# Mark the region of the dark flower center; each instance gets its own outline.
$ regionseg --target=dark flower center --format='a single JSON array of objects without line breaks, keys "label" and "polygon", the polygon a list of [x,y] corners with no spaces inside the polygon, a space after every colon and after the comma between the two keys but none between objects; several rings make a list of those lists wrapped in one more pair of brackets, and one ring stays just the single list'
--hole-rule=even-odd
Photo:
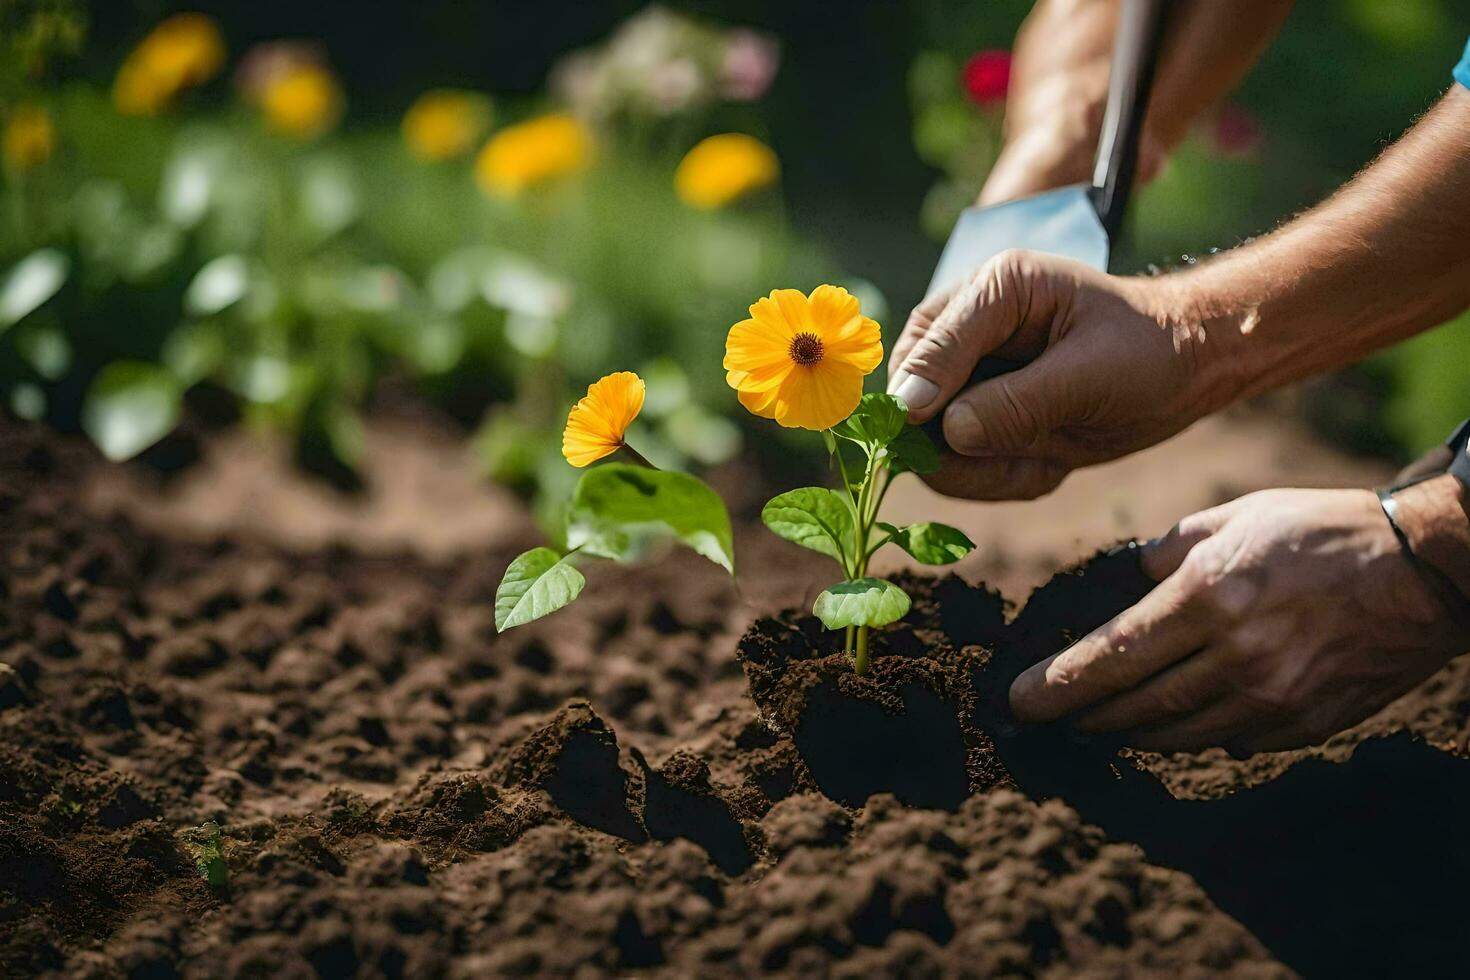
[{"label": "dark flower center", "polygon": [[820,362],[824,355],[824,348],[821,339],[815,334],[808,332],[800,332],[793,337],[788,348],[788,354],[795,363],[801,365],[811,365]]}]

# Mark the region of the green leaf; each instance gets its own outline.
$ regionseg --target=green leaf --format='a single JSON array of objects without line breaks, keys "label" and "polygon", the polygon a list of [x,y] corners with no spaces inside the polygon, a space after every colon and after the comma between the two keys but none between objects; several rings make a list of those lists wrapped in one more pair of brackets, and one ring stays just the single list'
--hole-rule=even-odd
[{"label": "green leaf", "polygon": [[868,577],[831,586],[817,597],[812,610],[828,629],[837,629],[849,626],[881,626],[900,620],[909,610],[911,603],[909,596],[893,583],[878,578]]},{"label": "green leaf", "polygon": [[773,498],[762,508],[761,517],[767,527],[779,536],[802,546],[842,561],[845,550],[850,548],[854,534],[852,515],[846,498],[837,491],[825,488],[807,487],[788,491]]},{"label": "green leaf", "polygon": [[959,560],[974,549],[974,544],[964,533],[953,527],[939,523],[929,522],[915,524],[902,528],[879,521],[879,527],[891,534],[891,542],[922,563],[933,565],[949,564]]},{"label": "green leaf", "polygon": [[919,474],[931,473],[939,468],[940,460],[938,448],[923,430],[917,427],[906,425],[888,447],[891,456],[890,469],[895,472],[912,471]]},{"label": "green leaf", "polygon": [[836,435],[858,443],[880,447],[886,447],[899,435],[905,425],[907,410],[896,397],[882,393],[869,393],[862,396],[858,406],[847,419],[832,428]]},{"label": "green leaf", "polygon": [[155,443],[174,428],[180,417],[183,387],[173,373],[161,366],[141,361],[117,361],[104,368],[96,377],[87,393],[82,410],[82,426],[93,441],[109,459],[120,461],[133,457]]},{"label": "green leaf", "polygon": [[669,530],[694,551],[734,573],[734,548],[730,517],[721,498],[704,483],[687,474],[613,462],[589,470],[577,483],[568,515],[568,546],[584,548],[590,553],[622,561],[631,560],[641,531]]},{"label": "green leaf", "polygon": [[585,584],[585,578],[570,562],[570,555],[564,556],[549,548],[539,547],[521,554],[511,562],[496,592],[495,601],[495,622],[497,631],[504,631],[545,616],[569,604],[579,595]]},{"label": "green leaf", "polygon": [[59,291],[69,275],[71,263],[65,254],[53,248],[43,248],[29,254],[15,265],[0,284],[0,333],[48,301]]}]

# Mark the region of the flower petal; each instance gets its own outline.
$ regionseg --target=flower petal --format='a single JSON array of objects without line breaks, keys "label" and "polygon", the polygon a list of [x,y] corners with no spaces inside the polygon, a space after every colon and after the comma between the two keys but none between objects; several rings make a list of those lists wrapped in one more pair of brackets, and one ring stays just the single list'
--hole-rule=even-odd
[{"label": "flower petal", "polygon": [[795,370],[780,388],[775,407],[776,422],[786,427],[797,427],[818,431],[832,427],[849,416],[861,400],[863,372],[851,365],[840,361],[826,360],[819,364]]},{"label": "flower petal", "polygon": [[563,455],[574,466],[585,466],[619,449],[628,427],[641,410],[646,394],[646,385],[639,376],[631,372],[617,372],[603,378],[589,386],[585,397],[577,402],[570,411],[563,438]]},{"label": "flower petal", "polygon": [[755,303],[749,309],[751,317],[780,331],[787,342],[798,332],[811,329],[809,306],[806,296],[796,289],[777,289]]},{"label": "flower petal", "polygon": [[736,324],[728,332],[723,365],[727,371],[736,371],[767,380],[774,369],[791,365],[788,352],[791,334],[768,322],[749,318]]},{"label": "flower petal", "polygon": [[880,327],[877,322],[867,317],[858,316],[849,321],[835,334],[823,337],[827,357],[832,360],[846,363],[858,369],[865,375],[871,372],[881,363],[883,352]]},{"label": "flower petal", "polygon": [[812,327],[824,338],[861,314],[859,300],[842,287],[825,284],[817,287],[811,294],[809,301]]}]

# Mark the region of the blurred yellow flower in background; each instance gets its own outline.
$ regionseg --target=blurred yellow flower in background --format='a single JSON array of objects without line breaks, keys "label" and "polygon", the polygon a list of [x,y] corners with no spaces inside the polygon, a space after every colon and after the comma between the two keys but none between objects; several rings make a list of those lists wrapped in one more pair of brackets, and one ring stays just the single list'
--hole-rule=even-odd
[{"label": "blurred yellow flower in background", "polygon": [[3,143],[4,158],[7,169],[14,173],[24,172],[47,162],[54,152],[57,137],[54,123],[48,112],[39,105],[22,103],[16,105],[6,120]]},{"label": "blurred yellow flower in background", "polygon": [[489,98],[479,93],[441,88],[424,93],[410,106],[402,122],[403,137],[413,155],[425,161],[442,161],[460,157],[468,153],[488,128],[491,120],[491,103]]},{"label": "blurred yellow flower in background", "polygon": [[859,300],[841,287],[821,284],[808,297],[796,289],[778,289],[750,306],[751,318],[737,323],[729,331],[724,362],[728,384],[737,390],[740,403],[757,416],[773,419],[784,427],[798,427],[818,431],[832,427],[850,415],[862,398],[863,378],[877,367],[883,356],[880,328],[876,321],[861,315]]},{"label": "blurred yellow flower in background", "polygon": [[583,170],[590,164],[593,147],[592,135],[581,122],[567,114],[557,113],[542,116],[505,128],[491,138],[482,149],[475,163],[476,178],[483,191],[494,196],[513,197],[536,185]]},{"label": "blurred yellow flower in background", "polygon": [[202,13],[180,13],[169,17],[155,26],[123,62],[114,81],[113,94],[114,105],[122,113],[136,115],[153,115],[165,109],[184,88],[199,85],[213,77],[223,67],[226,54],[223,38],[214,20]]},{"label": "blurred yellow flower in background", "polygon": [[608,375],[588,387],[586,396],[577,402],[570,411],[563,439],[563,455],[570,464],[577,467],[584,467],[622,448],[626,430],[642,409],[646,392],[645,382],[635,373],[625,371]]},{"label": "blurred yellow flower in background", "polygon": [[340,86],[331,72],[319,65],[307,63],[296,66],[268,83],[260,95],[260,106],[270,127],[280,133],[299,139],[312,139],[332,127],[342,114],[343,100]]},{"label": "blurred yellow flower in background", "polygon": [[682,160],[675,173],[675,188],[678,195],[686,204],[699,209],[714,209],[727,206],[745,195],[773,184],[779,175],[779,165],[775,152],[758,140],[745,134],[729,133],[707,137],[691,149]]}]

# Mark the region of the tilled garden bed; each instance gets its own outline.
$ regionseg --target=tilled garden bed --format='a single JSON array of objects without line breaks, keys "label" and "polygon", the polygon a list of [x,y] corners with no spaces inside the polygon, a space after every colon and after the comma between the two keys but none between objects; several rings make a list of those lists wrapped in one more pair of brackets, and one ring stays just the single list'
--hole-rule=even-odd
[{"label": "tilled garden bed", "polygon": [[[0,939],[0,975],[192,976],[803,975],[900,976],[1077,975],[1454,975],[1462,966],[1457,937],[1470,909],[1470,853],[1461,824],[1469,791],[1470,675],[1459,662],[1371,720],[1318,749],[1236,761],[1218,752],[1162,759],[1011,722],[1004,695],[1016,672],[1111,616],[1147,587],[1128,548],[1056,577],[1015,614],[1002,597],[953,577],[902,581],[917,601],[905,621],[874,636],[871,675],[856,677],[819,624],[799,611],[755,621],[719,569],[685,554],[636,571],[614,570],[572,610],[500,637],[493,631],[493,590],[515,549],[446,564],[339,549],[301,556],[239,539],[186,543],[82,512],[74,492],[92,457],[49,436],[8,426],[0,434]],[[212,886],[198,868],[209,821],[219,826],[223,875]],[[777,569],[794,548],[747,533]]]}]

